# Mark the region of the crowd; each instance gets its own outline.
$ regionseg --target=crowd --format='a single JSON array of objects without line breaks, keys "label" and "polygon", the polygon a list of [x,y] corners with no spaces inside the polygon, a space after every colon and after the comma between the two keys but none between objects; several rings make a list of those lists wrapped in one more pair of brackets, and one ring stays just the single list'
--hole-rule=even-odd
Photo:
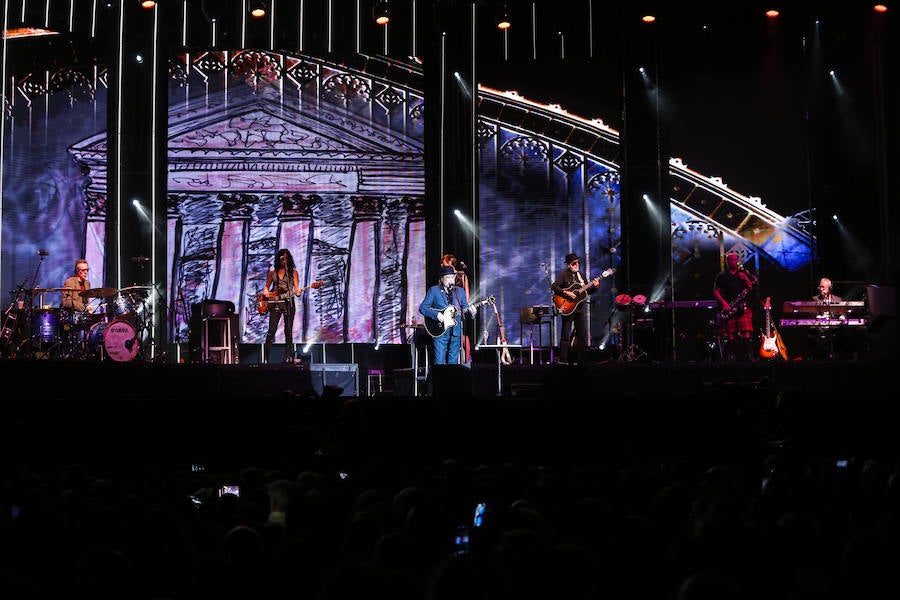
[{"label": "crowd", "polygon": [[369,435],[363,447],[348,442],[367,426],[365,413],[328,417],[328,425],[298,432],[306,440],[266,458],[266,453],[196,463],[148,460],[139,464],[110,460],[29,463],[25,456],[4,468],[0,485],[0,597],[44,600],[75,597],[163,600],[211,598],[297,598],[320,600],[391,598],[398,600],[556,599],[639,600],[898,598],[900,590],[895,570],[900,558],[900,464],[894,456],[838,457],[810,454],[787,439],[763,439],[742,453],[718,453],[716,447],[682,454],[627,446],[601,456],[560,452],[543,460],[535,453],[518,460],[492,451],[441,457],[439,449],[377,447]]}]

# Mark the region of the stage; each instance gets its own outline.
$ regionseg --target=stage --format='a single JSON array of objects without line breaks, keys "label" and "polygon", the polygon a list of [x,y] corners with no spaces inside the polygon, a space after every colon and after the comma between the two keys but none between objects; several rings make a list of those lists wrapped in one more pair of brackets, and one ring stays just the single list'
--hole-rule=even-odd
[{"label": "stage", "polygon": [[415,455],[411,460],[453,455],[544,460],[559,456],[599,459],[604,452],[725,453],[765,452],[768,444],[794,443],[798,449],[827,454],[894,454],[898,448],[894,403],[884,390],[897,366],[897,361],[814,361],[695,364],[639,362],[608,362],[581,367],[558,365],[501,365],[501,395],[498,391],[497,364],[434,367],[420,395],[412,395],[403,373],[383,373],[381,392],[350,394],[340,383],[357,370],[345,365],[231,365],[2,360],[0,369],[7,384],[2,410],[3,451],[15,461],[31,462],[91,460],[164,461],[178,464],[260,460],[297,453],[313,455],[333,447],[366,455],[383,452]]}]

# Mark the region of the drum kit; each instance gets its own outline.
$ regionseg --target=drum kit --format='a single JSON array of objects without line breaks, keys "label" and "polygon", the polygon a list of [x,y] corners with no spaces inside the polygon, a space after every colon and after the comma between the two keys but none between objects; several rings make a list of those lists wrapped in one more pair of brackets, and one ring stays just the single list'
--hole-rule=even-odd
[{"label": "drum kit", "polygon": [[74,291],[67,288],[34,288],[22,290],[16,302],[5,311],[3,328],[0,334],[0,355],[24,358],[41,358],[127,362],[138,358],[147,341],[152,320],[152,286],[135,286],[119,289],[108,287],[93,288],[82,291],[73,290],[86,302],[84,311],[63,307],[59,308],[44,303],[45,295]]}]

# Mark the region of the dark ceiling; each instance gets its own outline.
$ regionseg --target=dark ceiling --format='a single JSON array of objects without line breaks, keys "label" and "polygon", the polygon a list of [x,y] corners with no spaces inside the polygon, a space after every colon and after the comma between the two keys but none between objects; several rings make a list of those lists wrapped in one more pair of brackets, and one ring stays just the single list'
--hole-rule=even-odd
[{"label": "dark ceiling", "polygon": [[[119,6],[124,7],[124,29],[132,44],[145,44],[149,52],[155,35],[169,52],[180,49],[235,48],[248,47],[339,55],[357,52],[405,57],[413,54],[426,58],[443,44],[449,54],[462,56],[461,62],[469,60],[472,15],[475,19],[477,61],[486,64],[522,60],[618,60],[629,55],[664,56],[669,69],[723,68],[738,69],[751,66],[775,50],[786,61],[799,56],[815,30],[825,51],[841,61],[877,34],[873,21],[887,27],[894,15],[873,13],[870,2],[791,1],[777,21],[766,18],[759,0],[687,0],[679,3],[632,0],[616,3],[600,0],[389,0],[392,20],[386,32],[371,20],[376,0],[264,0],[270,12],[263,19],[253,19],[245,12],[251,0],[159,0],[156,10],[143,10],[137,0],[9,0],[9,26],[45,26],[61,33],[62,37],[10,41],[9,59],[14,71],[76,59],[80,63],[106,62],[118,45]],[[506,34],[499,33],[494,22],[505,6],[513,25]],[[639,16],[650,11],[659,17],[654,25],[641,24]]]}]

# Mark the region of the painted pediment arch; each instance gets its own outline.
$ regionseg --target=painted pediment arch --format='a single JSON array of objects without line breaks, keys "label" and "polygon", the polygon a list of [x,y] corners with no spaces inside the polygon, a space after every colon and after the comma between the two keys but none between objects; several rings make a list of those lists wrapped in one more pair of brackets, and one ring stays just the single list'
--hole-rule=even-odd
[{"label": "painted pediment arch", "polygon": [[[269,318],[257,313],[255,301],[278,247],[292,248],[304,283],[321,280],[327,283],[302,299],[294,329],[294,342],[396,342],[419,292],[424,254],[424,224],[415,212],[424,200],[424,128],[421,91],[349,68],[308,57],[279,56],[286,68],[264,69],[260,64],[272,64],[257,55],[254,69],[224,54],[208,53],[200,58],[181,57],[187,67],[175,70],[184,77],[170,88],[167,130],[167,215],[170,256],[168,293],[185,301],[176,307],[170,336],[184,337],[190,326],[190,306],[208,298],[231,301],[240,313],[241,340],[246,343],[261,342]],[[101,132],[68,146],[70,154],[88,171],[89,184],[105,195],[108,156],[107,133]],[[98,238],[109,235],[99,214]],[[363,211],[357,199],[367,199]]]}]

